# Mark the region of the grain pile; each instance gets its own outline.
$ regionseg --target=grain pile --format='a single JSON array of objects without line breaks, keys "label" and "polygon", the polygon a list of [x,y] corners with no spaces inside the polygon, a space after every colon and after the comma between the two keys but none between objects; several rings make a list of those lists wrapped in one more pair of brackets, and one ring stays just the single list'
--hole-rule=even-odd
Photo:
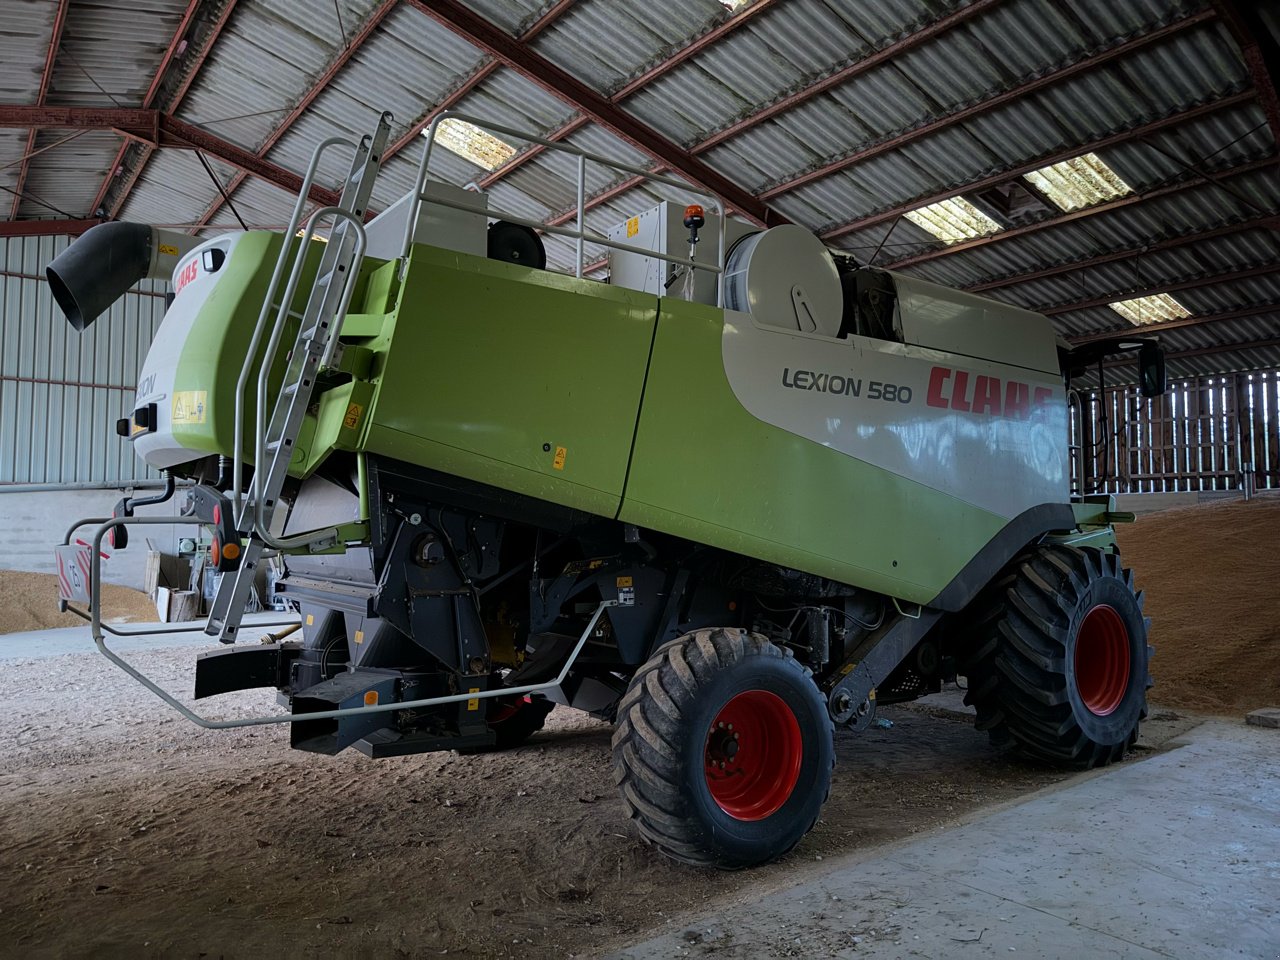
[{"label": "grain pile", "polygon": [[1157,651],[1151,665],[1156,684],[1150,695],[1155,704],[1218,713],[1237,714],[1261,707],[1280,705],[1280,498],[1266,497],[1247,502],[1229,501],[1164,511],[1141,517],[1136,524],[1118,527],[1118,537],[1125,565],[1134,568],[1138,587],[1146,592],[1146,611],[1152,618],[1151,641]]},{"label": "grain pile", "polygon": [[[56,575],[4,570],[0,570],[0,634],[85,625],[86,621],[72,613],[59,613],[57,606],[58,588]],[[143,592],[114,585],[105,585],[103,597],[104,620],[114,623],[133,622],[155,622],[158,618],[155,605]]]}]

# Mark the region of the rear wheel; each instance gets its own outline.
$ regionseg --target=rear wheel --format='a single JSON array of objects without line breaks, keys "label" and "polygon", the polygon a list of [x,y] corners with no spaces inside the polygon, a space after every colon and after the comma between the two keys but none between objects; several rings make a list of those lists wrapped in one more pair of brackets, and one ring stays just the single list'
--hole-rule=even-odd
[{"label": "rear wheel", "polygon": [[978,729],[987,729],[994,744],[1026,756],[1077,769],[1105,765],[1121,757],[1136,740],[1140,721],[1147,715],[1146,690],[1150,686],[1148,633],[1142,595],[1134,591],[1132,572],[1122,568],[1116,554],[1054,545],[1039,547],[1021,556],[978,602],[978,614],[967,671],[970,687],[965,700],[976,708]]},{"label": "rear wheel", "polygon": [[805,667],[760,635],[730,628],[701,630],[665,645],[637,672],[619,706],[613,745],[615,779],[642,836],[665,854],[683,862],[732,869],[767,862],[790,850],[813,826],[829,791],[834,754],[832,725],[821,695]]}]

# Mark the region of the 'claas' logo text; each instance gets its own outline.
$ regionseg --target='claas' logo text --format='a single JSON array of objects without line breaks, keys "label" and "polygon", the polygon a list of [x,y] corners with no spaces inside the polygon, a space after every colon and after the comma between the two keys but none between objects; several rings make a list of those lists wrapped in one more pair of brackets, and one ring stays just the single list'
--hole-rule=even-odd
[{"label": "'claas' logo text", "polygon": [[926,404],[933,407],[1026,420],[1031,414],[1033,407],[1047,403],[1052,397],[1052,390],[1046,387],[1032,387],[1028,384],[1012,380],[1003,382],[999,378],[981,375],[971,378],[969,372],[934,366],[931,371]]},{"label": "'claas' logo text", "polygon": [[182,270],[175,282],[175,294],[180,293],[185,286],[196,278],[198,273],[198,259],[192,259]]}]

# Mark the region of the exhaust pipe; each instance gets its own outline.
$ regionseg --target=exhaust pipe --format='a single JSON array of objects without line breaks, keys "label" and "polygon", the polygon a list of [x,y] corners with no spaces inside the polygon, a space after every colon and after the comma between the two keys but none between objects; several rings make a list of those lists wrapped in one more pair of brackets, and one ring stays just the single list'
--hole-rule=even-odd
[{"label": "exhaust pipe", "polygon": [[73,328],[81,333],[137,282],[144,278],[169,279],[181,258],[202,241],[184,234],[135,223],[112,221],[94,226],[71,244],[46,267],[46,275],[56,302]]}]

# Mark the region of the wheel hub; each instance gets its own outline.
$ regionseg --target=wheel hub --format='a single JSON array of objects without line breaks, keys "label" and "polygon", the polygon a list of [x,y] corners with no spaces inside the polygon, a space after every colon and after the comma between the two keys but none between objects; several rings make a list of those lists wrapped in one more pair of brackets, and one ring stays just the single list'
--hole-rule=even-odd
[{"label": "wheel hub", "polygon": [[713,721],[707,735],[704,766],[706,780],[712,798],[723,812],[738,820],[755,821],[765,819],[780,809],[794,791],[799,775],[802,756],[802,739],[799,724],[790,707],[777,695],[767,691],[755,690],[738,694],[725,704]]},{"label": "wheel hub", "polygon": [[1131,665],[1129,637],[1124,622],[1115,608],[1106,604],[1098,604],[1088,611],[1077,632],[1074,659],[1074,670],[1077,689],[1084,706],[1097,716],[1107,716],[1114,712],[1122,702],[1129,684]]}]

